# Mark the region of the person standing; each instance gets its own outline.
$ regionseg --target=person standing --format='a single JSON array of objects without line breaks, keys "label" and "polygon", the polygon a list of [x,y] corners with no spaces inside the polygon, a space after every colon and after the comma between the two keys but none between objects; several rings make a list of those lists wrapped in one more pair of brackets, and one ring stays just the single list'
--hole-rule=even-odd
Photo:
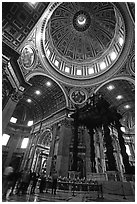
[{"label": "person standing", "polygon": [[41,179],[39,189],[41,194],[42,192],[43,194],[44,189],[45,191],[46,178],[44,173],[43,171],[40,177]]},{"label": "person standing", "polygon": [[35,192],[36,185],[38,180],[38,176],[35,171],[34,173],[33,171],[32,176],[31,180],[32,180],[31,194],[34,194]]},{"label": "person standing", "polygon": [[52,194],[56,195],[54,194],[56,194],[57,184],[58,174],[57,176],[57,171],[54,171],[52,175]]},{"label": "person standing", "polygon": [[22,194],[26,194],[27,192],[28,187],[30,182],[30,171],[26,168],[25,168],[22,174],[22,179],[20,188],[18,192],[18,194],[21,190],[22,192]]},{"label": "person standing", "polygon": [[13,176],[14,170],[11,164],[5,168],[3,176],[2,185],[2,197],[5,198],[6,198],[6,196],[8,192],[8,190],[12,187],[13,183],[13,179],[14,177]]}]

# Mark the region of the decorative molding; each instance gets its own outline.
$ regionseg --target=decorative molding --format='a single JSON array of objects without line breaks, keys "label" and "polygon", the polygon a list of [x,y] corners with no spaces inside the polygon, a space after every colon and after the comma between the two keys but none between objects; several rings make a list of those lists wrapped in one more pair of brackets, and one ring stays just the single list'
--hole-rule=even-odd
[{"label": "decorative molding", "polygon": [[27,42],[28,44],[28,42],[32,44],[36,47],[36,29],[35,29],[28,39]]},{"label": "decorative molding", "polygon": [[11,94],[11,98],[14,102],[18,102],[22,97],[22,93],[19,93],[18,90],[17,92],[15,88],[14,90]]},{"label": "decorative molding", "polygon": [[42,71],[40,70],[45,71],[45,69],[42,64],[38,56],[37,57],[37,63],[35,67],[34,66],[33,70]]},{"label": "decorative molding", "polygon": [[130,57],[128,65],[129,67],[130,72],[134,77],[135,75],[135,54],[134,51]]},{"label": "decorative molding", "polygon": [[119,69],[118,72],[113,76],[130,76],[130,75],[127,69],[126,65],[122,66],[124,67],[121,67],[120,71]]},{"label": "decorative molding", "polygon": [[94,86],[88,87],[85,88],[88,93],[88,97],[89,97],[93,94],[95,90],[99,85],[99,84]]},{"label": "decorative molding", "polygon": [[74,88],[72,89],[71,89],[69,93],[69,97],[72,102],[77,105],[82,105],[87,99],[88,95],[85,89],[81,88]]},{"label": "decorative molding", "polygon": [[3,2],[2,7],[2,14],[3,12],[2,18],[2,22],[3,22],[2,26],[3,34],[2,32],[3,40],[2,38],[3,42],[4,42],[13,49],[17,51],[19,51],[20,47],[24,42],[28,35],[36,24],[38,20],[41,16],[44,11],[48,6],[49,2],[38,2],[37,5],[35,3],[35,8],[31,6],[29,2],[9,2]]}]

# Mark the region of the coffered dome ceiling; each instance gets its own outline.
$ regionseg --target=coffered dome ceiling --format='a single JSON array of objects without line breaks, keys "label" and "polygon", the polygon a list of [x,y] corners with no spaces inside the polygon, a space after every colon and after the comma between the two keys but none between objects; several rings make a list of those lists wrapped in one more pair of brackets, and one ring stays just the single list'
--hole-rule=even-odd
[{"label": "coffered dome ceiling", "polygon": [[85,62],[96,59],[96,58],[101,56],[108,48],[113,38],[115,33],[116,21],[114,8],[111,4],[107,4],[99,5],[99,3],[72,3],[63,3],[54,11],[50,21],[49,31],[53,45],[58,53],[68,60],[72,60],[75,62]]},{"label": "coffered dome ceiling", "polygon": [[48,22],[44,19],[41,25],[41,43],[43,56],[45,56],[48,60],[48,61],[57,72],[69,78],[78,79],[85,79],[94,78],[104,73],[112,67],[119,57],[122,51],[124,45],[125,37],[125,27],[123,18],[119,11],[115,5],[111,3],[101,2],[66,2],[60,4],[57,8],[53,10]]},{"label": "coffered dome ceiling", "polygon": [[18,102],[17,107],[12,115],[16,118],[18,118],[18,124],[20,124],[26,121],[27,124],[28,120],[32,120],[35,122],[34,123],[44,119],[48,117],[58,111],[62,109],[66,106],[66,100],[63,92],[57,83],[45,76],[43,76],[37,75],[39,76],[34,76],[30,78],[29,82],[31,85],[24,93],[21,100]]}]

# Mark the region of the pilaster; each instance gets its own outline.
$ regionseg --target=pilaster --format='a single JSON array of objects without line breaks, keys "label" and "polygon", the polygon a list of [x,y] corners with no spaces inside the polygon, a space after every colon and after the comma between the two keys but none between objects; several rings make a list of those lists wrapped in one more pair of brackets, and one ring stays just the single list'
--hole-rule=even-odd
[{"label": "pilaster", "polygon": [[59,136],[58,150],[57,155],[56,169],[57,169],[59,175],[63,177],[69,176],[68,175],[69,158],[69,148],[72,136],[71,122],[70,120],[66,118],[62,123],[60,127],[59,133],[58,137]]},{"label": "pilaster", "polygon": [[84,133],[85,139],[86,151],[85,155],[86,161],[86,175],[89,175],[91,172],[91,168],[90,163],[91,165],[90,154],[90,138],[87,128],[85,128],[85,132]]},{"label": "pilaster", "polygon": [[11,96],[5,106],[2,112],[2,132],[3,134],[5,130],[10,120],[10,119],[12,116],[16,106],[21,96],[21,95],[20,93],[15,91],[15,92],[11,94]]},{"label": "pilaster", "polygon": [[8,154],[6,160],[4,164],[5,167],[9,165],[12,159],[13,154],[15,151],[17,147],[18,143],[18,139],[20,138],[16,135],[12,134],[10,138],[9,145]]},{"label": "pilaster", "polygon": [[55,141],[57,133],[57,124],[54,124],[52,127],[52,142],[51,143],[49,155],[47,161],[47,167],[46,174],[49,175],[51,174],[53,161],[54,159],[54,153]]}]

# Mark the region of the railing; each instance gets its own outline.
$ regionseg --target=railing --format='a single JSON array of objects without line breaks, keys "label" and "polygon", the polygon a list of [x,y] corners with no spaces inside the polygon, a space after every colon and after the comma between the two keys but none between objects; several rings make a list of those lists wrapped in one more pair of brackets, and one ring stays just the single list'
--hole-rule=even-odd
[{"label": "railing", "polygon": [[[73,196],[74,196],[76,192],[81,191],[85,191],[89,192],[92,191],[96,191],[97,193],[97,197],[99,198],[103,198],[103,193],[102,184],[98,184],[97,182],[95,183],[86,183],[71,181],[58,181],[57,188],[59,190],[67,191],[71,191]],[[46,191],[49,191],[47,190],[52,188],[52,182],[50,181],[46,181]]]}]

